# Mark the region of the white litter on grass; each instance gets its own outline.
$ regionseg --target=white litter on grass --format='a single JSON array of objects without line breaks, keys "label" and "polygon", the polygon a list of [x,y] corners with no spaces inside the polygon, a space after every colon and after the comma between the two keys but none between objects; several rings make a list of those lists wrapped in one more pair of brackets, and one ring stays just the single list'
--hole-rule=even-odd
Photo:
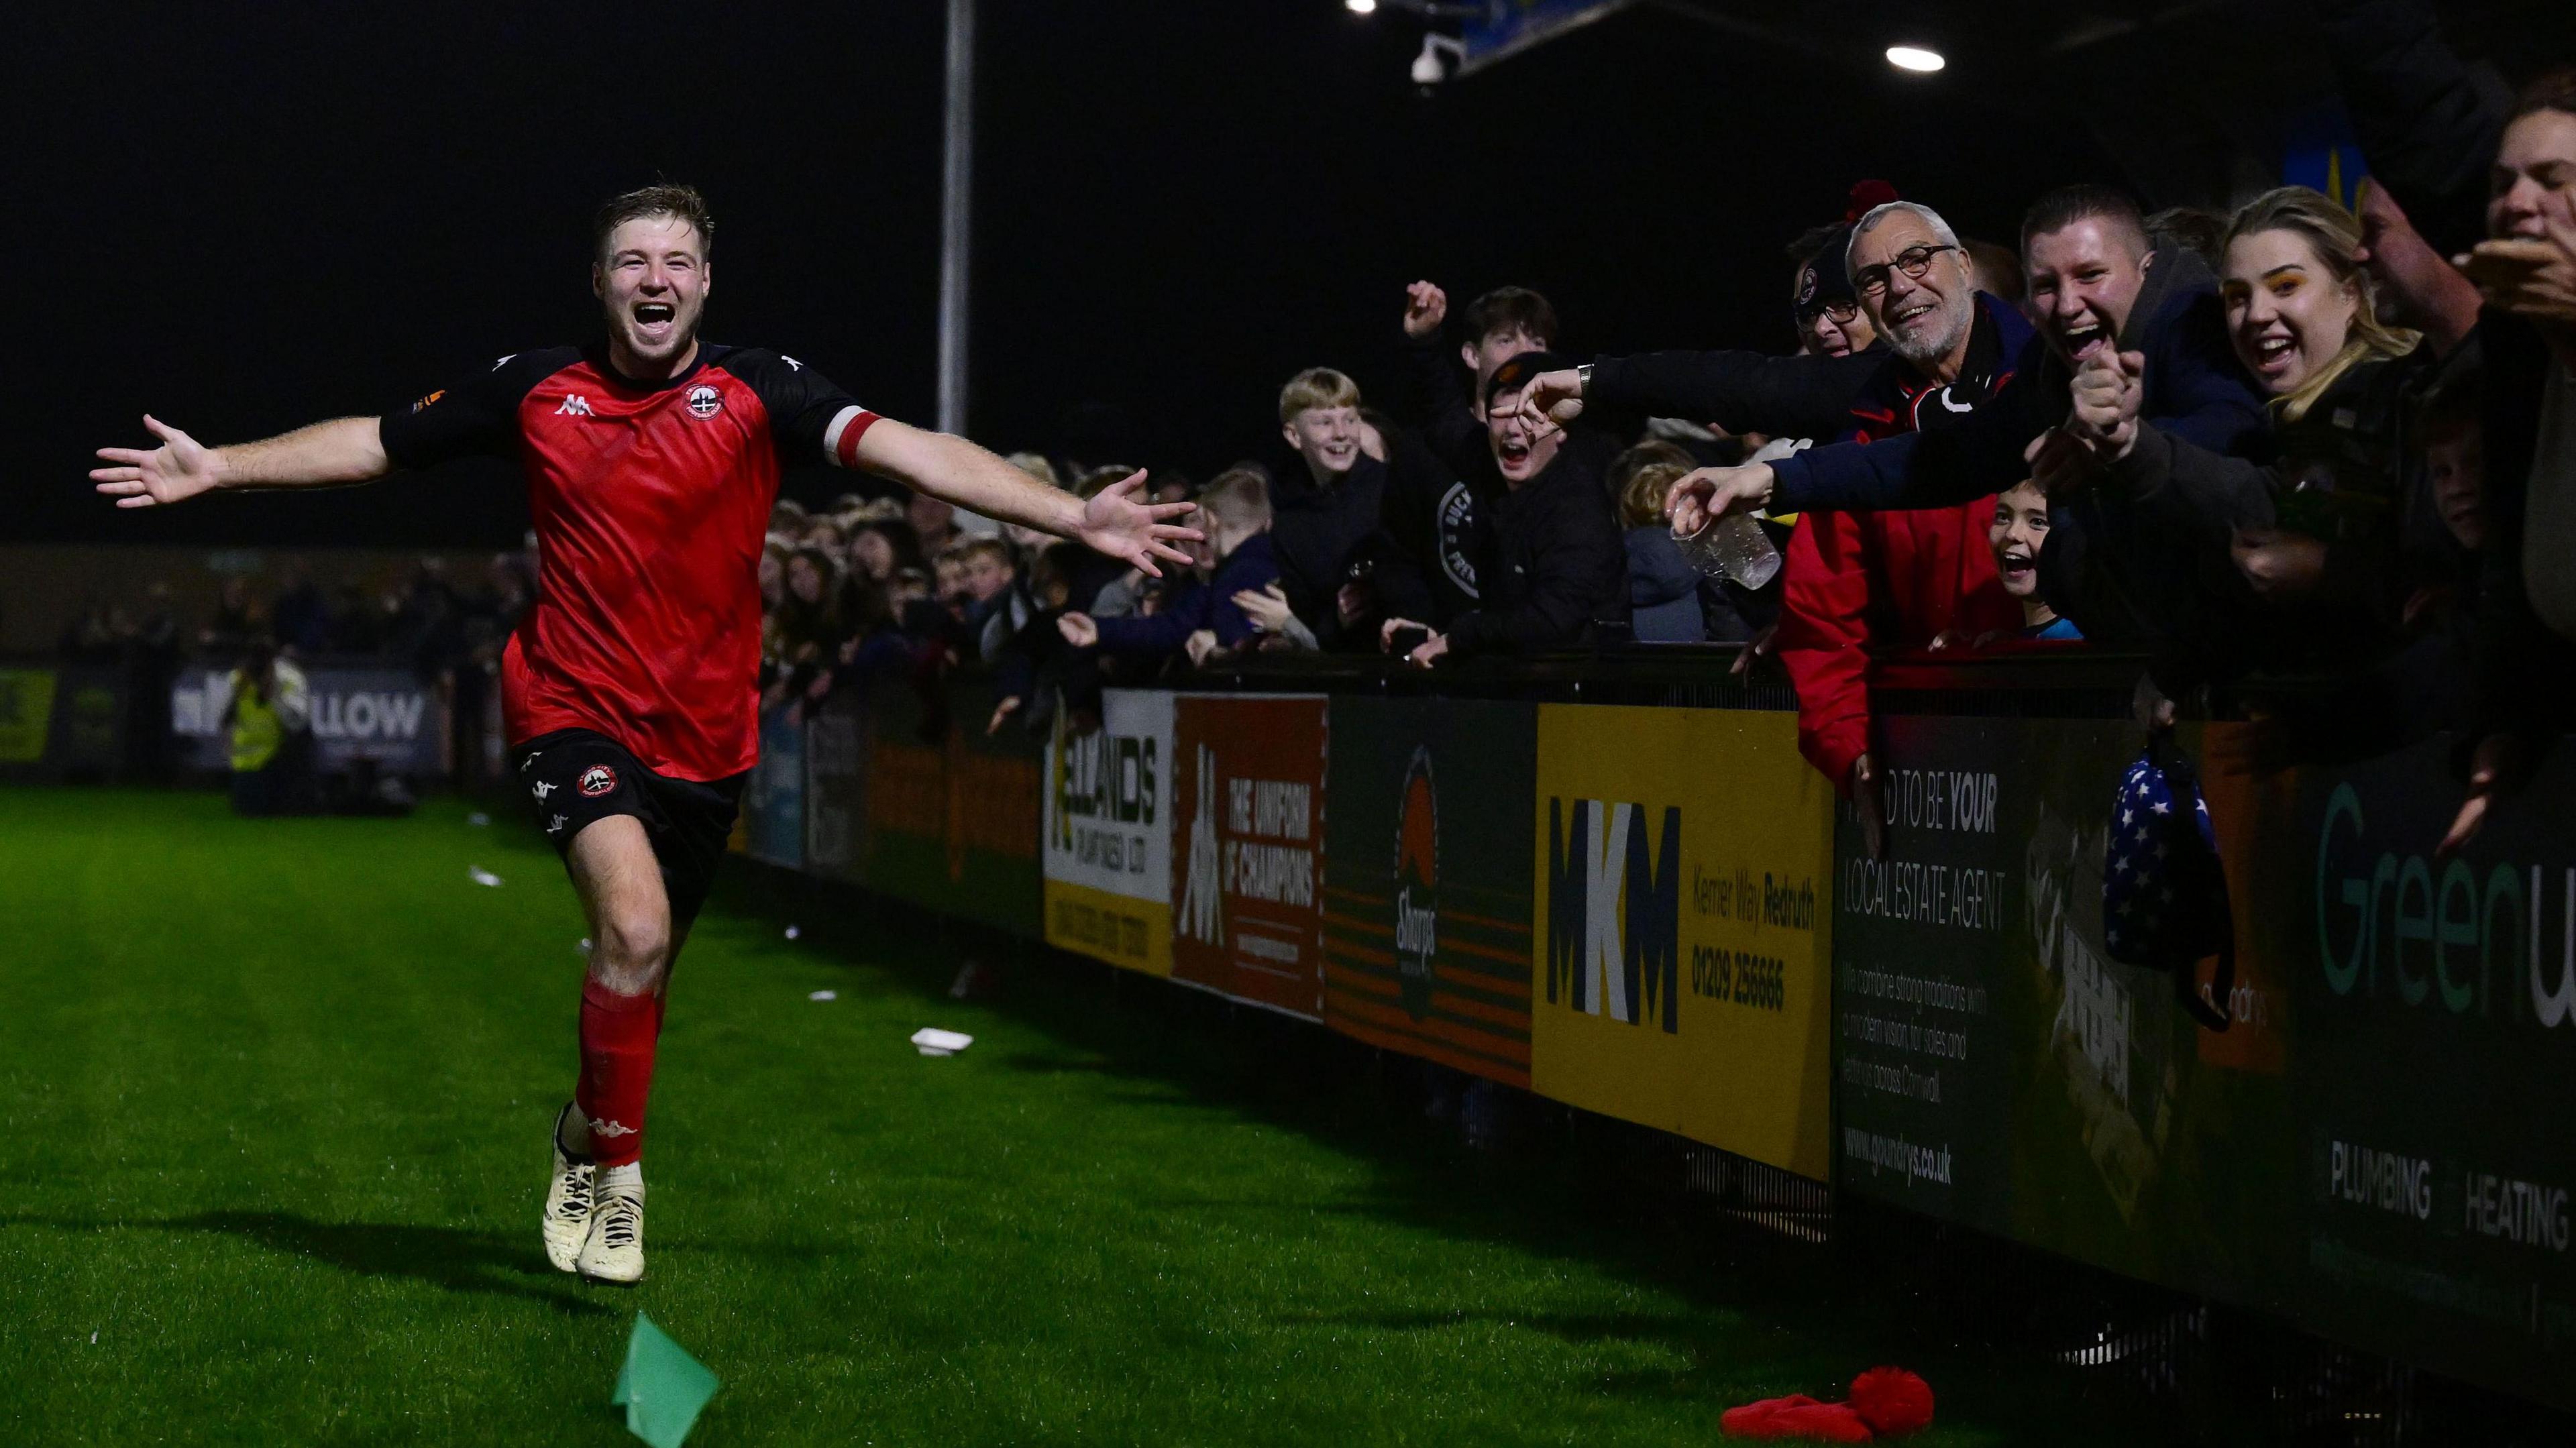
[{"label": "white litter on grass", "polygon": [[820,1002],[829,1002],[837,999],[837,992],[829,989],[823,989],[810,992],[808,997],[809,1001]]},{"label": "white litter on grass", "polygon": [[593,940],[588,937],[583,937],[577,943],[577,952],[585,956],[591,954],[593,950]]},{"label": "white litter on grass", "polygon": [[478,811],[469,814],[467,821],[470,826],[483,827],[490,825],[490,816],[486,813]]},{"label": "white litter on grass", "polygon": [[922,1028],[909,1038],[922,1055],[942,1057],[951,1055],[968,1047],[974,1039],[971,1035],[934,1028]]},{"label": "white litter on grass", "polygon": [[488,887],[500,887],[504,883],[502,878],[484,869],[478,865],[469,865],[468,877],[475,884]]},{"label": "white litter on grass", "polygon": [[801,934],[798,925],[790,924],[784,928],[784,938],[791,941],[797,940]]}]

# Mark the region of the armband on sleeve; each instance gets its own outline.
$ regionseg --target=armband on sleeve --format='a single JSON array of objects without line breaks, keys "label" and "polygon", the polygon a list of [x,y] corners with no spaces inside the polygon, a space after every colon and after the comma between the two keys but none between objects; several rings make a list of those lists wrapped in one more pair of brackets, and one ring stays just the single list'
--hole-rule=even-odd
[{"label": "armband on sleeve", "polygon": [[867,429],[879,420],[879,415],[855,404],[847,404],[830,419],[824,438],[826,452],[834,463],[845,469],[856,470],[859,466],[857,459],[857,444]]}]

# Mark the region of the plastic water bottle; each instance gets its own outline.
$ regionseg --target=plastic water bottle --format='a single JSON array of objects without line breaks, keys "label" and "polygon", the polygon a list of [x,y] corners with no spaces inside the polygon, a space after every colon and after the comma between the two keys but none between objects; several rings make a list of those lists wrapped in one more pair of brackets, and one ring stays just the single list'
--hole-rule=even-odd
[{"label": "plastic water bottle", "polygon": [[1714,520],[1692,535],[1675,537],[1677,543],[1694,568],[1706,576],[1726,579],[1749,591],[1762,589],[1778,574],[1782,558],[1754,517],[1748,514],[1734,514]]}]

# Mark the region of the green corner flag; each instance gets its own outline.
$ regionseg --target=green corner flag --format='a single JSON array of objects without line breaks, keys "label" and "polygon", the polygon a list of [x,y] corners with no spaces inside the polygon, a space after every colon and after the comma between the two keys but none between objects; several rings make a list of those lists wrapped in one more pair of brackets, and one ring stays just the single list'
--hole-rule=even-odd
[{"label": "green corner flag", "polygon": [[640,1312],[636,1318],[611,1403],[625,1406],[628,1430],[655,1448],[680,1448],[700,1412],[719,1386],[717,1377]]}]

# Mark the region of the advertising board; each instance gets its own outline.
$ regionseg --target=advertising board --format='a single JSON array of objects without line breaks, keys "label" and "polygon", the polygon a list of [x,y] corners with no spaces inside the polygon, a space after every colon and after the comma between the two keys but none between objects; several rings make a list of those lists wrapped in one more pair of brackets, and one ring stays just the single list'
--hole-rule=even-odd
[{"label": "advertising board", "polygon": [[1100,728],[1077,734],[1060,714],[1044,760],[1043,894],[1044,938],[1049,943],[1155,976],[1172,974],[1172,836],[1175,740],[1174,696],[1166,691],[1106,689]]},{"label": "advertising board", "polygon": [[[865,697],[866,723],[855,731],[835,724],[811,750],[828,766],[858,765],[865,777],[854,790],[845,783],[814,792],[809,805],[808,842],[818,835],[827,853],[855,859],[855,878],[869,888],[927,908],[1036,939],[1041,926],[1038,842],[1042,792],[1040,746],[1015,726],[989,735],[984,726],[994,707],[989,679],[960,676],[922,688],[901,679],[880,679]],[[854,803],[861,812],[854,837],[848,815]]]},{"label": "advertising board", "polygon": [[[2298,1259],[2294,1136],[2285,1073],[2293,1044],[2279,924],[2293,901],[2262,873],[2291,846],[2279,779],[2268,783],[2233,767],[2230,726],[2185,731],[2181,743],[2198,756],[2236,916],[2235,980],[2224,1034],[2199,1028],[2178,999],[2175,974],[2116,961],[2106,946],[2102,888],[2122,777],[2143,742],[2134,726],[2108,721],[1902,717],[1880,720],[1887,853],[1874,859],[1848,806],[1838,822],[1836,909],[1838,1180],[1843,1187],[2150,1281],[2259,1306],[2287,1307]],[[2212,959],[2191,977],[2205,986],[2216,974]]]},{"label": "advertising board", "polygon": [[1172,979],[1310,1019],[1322,1019],[1324,1007],[1322,949],[1327,701],[1319,696],[1181,694],[1174,699],[1173,812]]},{"label": "advertising board", "polygon": [[742,807],[747,853],[770,864],[797,870],[805,865],[806,727],[790,720],[788,708],[778,708],[762,716],[759,758],[745,785]]},{"label": "advertising board", "polygon": [[2565,1107],[2576,1072],[2576,838],[2566,826],[2576,794],[2576,761],[2562,742],[2457,857],[2434,857],[2461,795],[2446,739],[2362,764],[2303,772],[2271,880],[2281,956],[2292,961],[2300,1024],[2292,1080],[2299,1135],[2292,1160],[2304,1219],[2304,1317],[2322,1332],[2480,1382],[2576,1408],[2575,1142]]},{"label": "advertising board", "polygon": [[[344,769],[357,760],[370,760],[387,773],[424,778],[443,777],[446,771],[443,743],[447,720],[443,701],[410,670],[318,663],[303,668],[309,692],[309,718],[316,748],[317,767],[326,772]],[[194,666],[181,671],[172,687],[172,728],[185,768],[221,772],[229,769],[230,741],[224,718],[231,700],[231,669]]]},{"label": "advertising board", "polygon": [[1818,1180],[1828,1171],[1832,790],[1797,754],[1794,715],[1772,711],[1549,705],[1539,708],[1533,878],[1536,910],[1532,1074],[1538,1092],[1593,1111],[1665,1130]]},{"label": "advertising board", "polygon": [[1364,1041],[1518,1087],[1530,1085],[1531,898],[1527,840],[1531,828],[1537,712],[1532,704],[1350,696],[1331,701],[1324,896],[1325,1018],[1331,1028]]}]

